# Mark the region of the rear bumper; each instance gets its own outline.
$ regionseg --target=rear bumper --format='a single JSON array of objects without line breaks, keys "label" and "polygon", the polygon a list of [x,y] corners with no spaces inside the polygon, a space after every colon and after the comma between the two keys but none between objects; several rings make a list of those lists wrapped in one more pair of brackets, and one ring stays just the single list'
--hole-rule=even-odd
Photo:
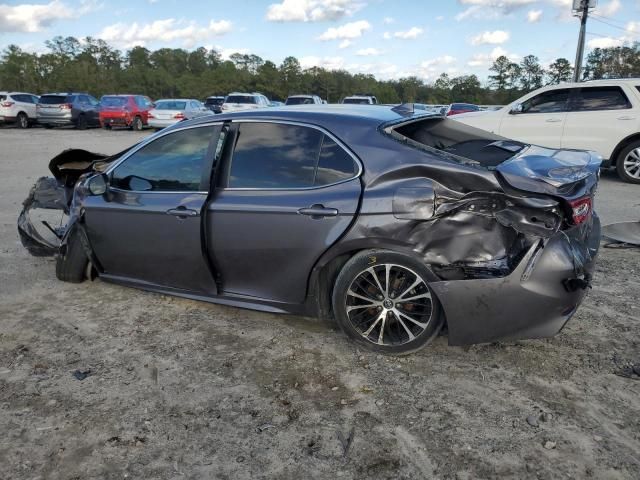
[{"label": "rear bumper", "polygon": [[148,124],[150,127],[157,128],[164,128],[173,125],[179,121],[180,120],[172,119],[166,119],[168,120],[154,118],[148,120]]},{"label": "rear bumper", "polygon": [[120,116],[105,116],[101,115],[99,118],[101,126],[107,126],[105,125],[114,126],[125,126],[127,127],[131,125],[132,121],[132,117]]},{"label": "rear bumper", "polygon": [[12,123],[16,121],[17,119],[18,118],[14,116],[0,115],[0,122]]},{"label": "rear bumper", "polygon": [[74,121],[71,115],[67,116],[57,116],[53,117],[43,116],[37,116],[37,122],[41,124],[50,125],[73,125]]},{"label": "rear bumper", "polygon": [[450,345],[461,345],[494,341],[551,337],[558,333],[573,315],[584,298],[594,269],[600,240],[600,222],[596,214],[588,225],[560,232],[548,239],[539,241],[533,245],[510,275],[499,278],[445,281],[432,283],[431,287],[442,304],[448,324]]}]

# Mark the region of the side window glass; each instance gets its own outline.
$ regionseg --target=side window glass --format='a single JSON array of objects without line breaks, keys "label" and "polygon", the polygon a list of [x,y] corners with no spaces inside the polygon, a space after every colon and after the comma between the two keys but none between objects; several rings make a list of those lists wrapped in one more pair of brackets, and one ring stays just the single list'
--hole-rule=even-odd
[{"label": "side window glass", "polygon": [[545,113],[562,112],[567,111],[567,105],[569,94],[569,89],[561,89],[544,92],[529,99],[522,104],[522,113]]},{"label": "side window glass", "polygon": [[616,110],[631,108],[630,102],[620,87],[611,86],[613,87],[598,87],[582,88],[579,93],[574,103],[573,110],[578,111]]},{"label": "side window glass", "polygon": [[300,188],[313,186],[316,168],[323,135],[320,131],[307,127],[273,123],[241,123],[229,173],[228,188]]},{"label": "side window glass", "polygon": [[112,171],[111,186],[125,190],[146,191],[199,191],[202,175],[202,170],[215,127],[199,127],[178,131],[161,137],[140,149]]},{"label": "side window glass", "polygon": [[333,184],[354,177],[357,171],[356,165],[352,157],[340,146],[328,136],[324,136],[322,147],[320,154],[314,186],[319,186]]}]

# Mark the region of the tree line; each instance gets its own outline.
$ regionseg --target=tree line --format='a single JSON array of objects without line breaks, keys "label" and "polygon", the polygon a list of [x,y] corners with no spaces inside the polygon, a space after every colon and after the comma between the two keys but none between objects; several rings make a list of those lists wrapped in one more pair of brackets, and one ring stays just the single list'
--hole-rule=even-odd
[{"label": "tree line", "polygon": [[[258,91],[275,100],[284,100],[289,94],[314,93],[331,102],[338,102],[345,96],[357,93],[372,93],[382,103],[414,102],[434,104],[465,102],[481,104],[505,104],[538,87],[572,80],[573,66],[566,58],[558,58],[545,69],[535,55],[528,55],[517,63],[504,56],[498,57],[490,68],[491,73],[484,85],[476,75],[449,76],[443,72],[434,82],[426,82],[415,76],[390,80],[379,80],[370,74],[356,74],[343,70],[329,70],[319,67],[303,69],[295,57],[289,56],[279,65],[255,55],[234,53],[225,61],[217,50],[201,47],[190,51],[178,48],[161,48],[153,51],[139,45],[123,53],[102,40],[89,37],[82,40],[72,37],[56,37],[46,42],[47,53],[31,53],[11,44],[0,53],[0,89],[42,93],[60,91],[86,91],[96,96],[111,93],[141,93],[155,99],[165,97],[205,98],[211,95],[224,95],[233,91]],[[583,79],[640,77],[640,42],[631,45],[593,50],[587,55]]]}]

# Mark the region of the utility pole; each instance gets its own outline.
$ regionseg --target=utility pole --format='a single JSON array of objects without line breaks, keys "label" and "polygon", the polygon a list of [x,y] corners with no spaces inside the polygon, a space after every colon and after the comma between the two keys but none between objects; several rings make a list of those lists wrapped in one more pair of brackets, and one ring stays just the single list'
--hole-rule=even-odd
[{"label": "utility pole", "polygon": [[574,82],[579,82],[581,75],[585,40],[586,26],[590,4],[590,0],[581,0],[580,4],[581,14],[581,22],[578,43],[576,54],[574,70]]}]

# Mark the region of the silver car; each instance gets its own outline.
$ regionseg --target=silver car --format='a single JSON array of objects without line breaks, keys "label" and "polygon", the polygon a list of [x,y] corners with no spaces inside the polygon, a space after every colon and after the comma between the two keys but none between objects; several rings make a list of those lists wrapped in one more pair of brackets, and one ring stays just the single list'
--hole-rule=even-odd
[{"label": "silver car", "polygon": [[185,119],[190,119],[212,114],[211,110],[207,108],[199,100],[191,99],[162,99],[155,102],[154,108],[149,111],[148,122],[149,126],[159,129],[167,127]]}]

